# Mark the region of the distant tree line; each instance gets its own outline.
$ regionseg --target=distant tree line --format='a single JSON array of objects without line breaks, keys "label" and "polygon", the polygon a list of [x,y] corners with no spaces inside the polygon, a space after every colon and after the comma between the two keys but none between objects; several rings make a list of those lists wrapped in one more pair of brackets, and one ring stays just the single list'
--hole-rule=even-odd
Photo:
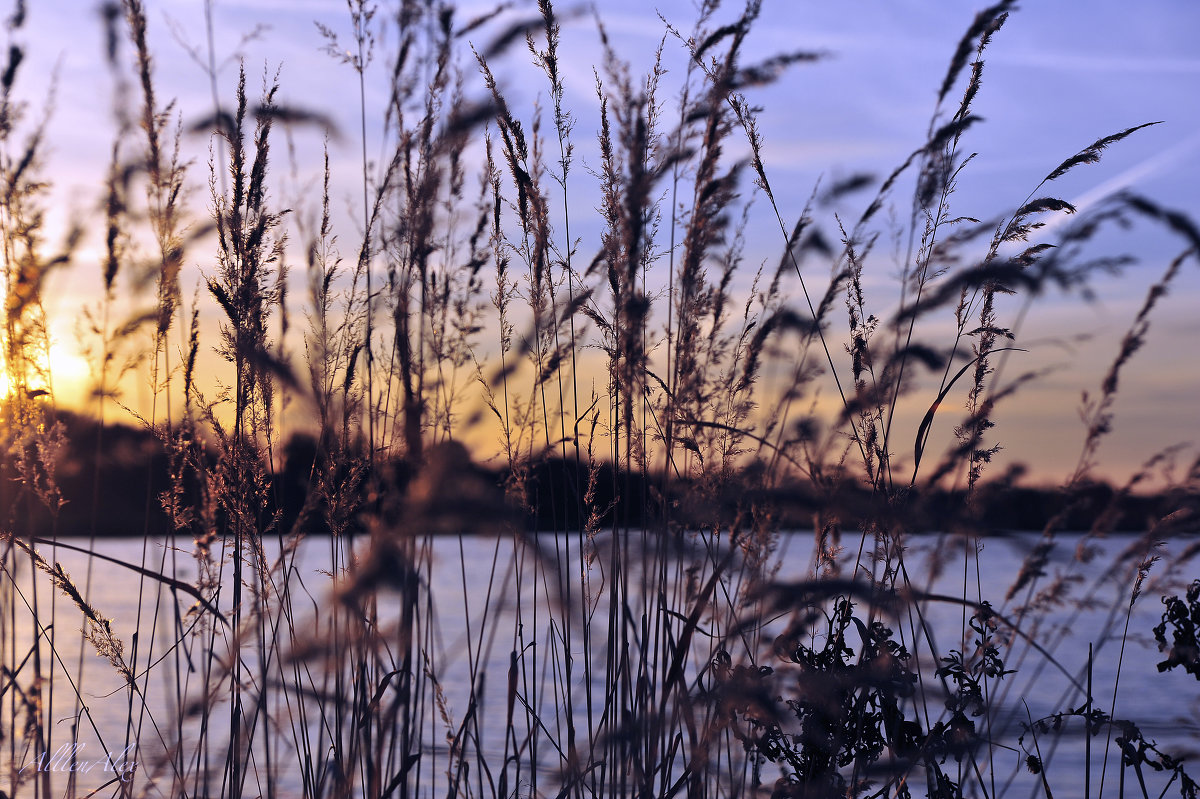
[{"label": "distant tree line", "polygon": [[[657,476],[625,473],[611,466],[554,457],[537,461],[521,476],[473,463],[453,471],[452,480],[469,480],[493,502],[503,505],[511,521],[527,531],[646,526],[662,515],[669,504],[672,518],[685,527],[691,518],[697,524],[754,525],[751,514],[770,513],[774,524],[785,529],[811,529],[816,512],[835,508],[844,530],[856,530],[859,523],[889,515],[887,507],[869,489],[847,478],[833,494],[801,478],[765,489],[752,463],[738,478],[709,493],[703,485],[675,496],[663,496]],[[32,501],[18,511],[31,517],[40,536],[129,536],[167,534],[169,525],[158,498],[168,485],[168,459],[159,439],[152,432],[125,425],[108,424],[101,429],[90,417],[60,410],[69,443],[61,457],[57,477],[64,502],[56,518]],[[944,490],[905,500],[906,522],[922,526],[911,533],[952,531],[957,522],[969,520],[997,533],[1040,530],[1058,513],[1057,529],[1088,530],[1104,515],[1106,530],[1141,531],[1178,505],[1181,498],[1153,493],[1121,493],[1108,483],[1096,482],[1072,493],[1069,502],[1060,489],[1022,485],[1012,478],[990,482],[968,504],[963,491]],[[318,447],[312,435],[293,434],[278,455],[279,466],[272,478],[274,505],[263,512],[280,514],[276,531],[325,534],[319,509],[304,508]],[[384,463],[379,467],[378,484],[382,502],[404,503],[413,478],[403,463]],[[444,486],[447,493],[462,492],[462,486]]]}]

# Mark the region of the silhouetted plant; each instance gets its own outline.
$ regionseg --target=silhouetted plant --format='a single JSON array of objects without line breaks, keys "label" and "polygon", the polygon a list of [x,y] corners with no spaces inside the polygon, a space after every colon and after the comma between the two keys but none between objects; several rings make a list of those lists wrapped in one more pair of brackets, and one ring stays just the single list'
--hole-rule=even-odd
[{"label": "silhouetted plant", "polygon": [[[1054,654],[1065,635],[1044,625],[1096,603],[1104,590],[1117,595],[1103,633],[1125,644],[1133,599],[1148,586],[1160,536],[1190,529],[1186,513],[1151,522],[1093,585],[1074,572],[1160,458],[1153,458],[1119,491],[1098,493],[1092,473],[1126,364],[1146,340],[1151,312],[1194,257],[1200,234],[1184,215],[1133,195],[1115,197],[1089,212],[1043,193],[1066,172],[1096,162],[1141,124],[1095,141],[1054,168],[1020,201],[988,219],[962,215],[954,193],[968,177],[985,52],[1016,5],[1004,0],[979,13],[955,48],[923,139],[882,182],[858,174],[812,194],[793,223],[785,223],[754,105],[746,93],[821,53],[792,51],[753,62],[751,0],[730,21],[704,1],[688,34],[669,25],[646,74],[638,76],[617,51],[601,22],[602,63],[596,70],[598,235],[590,262],[579,234],[576,113],[568,107],[561,18],[548,0],[531,19],[508,20],[506,5],[464,23],[451,8],[407,0],[384,14],[363,0],[348,3],[353,42],[317,25],[329,52],[355,70],[360,135],[362,216],[354,268],[342,268],[331,209],[333,158],[321,156],[318,222],[305,234],[308,330],[288,335],[287,213],[272,200],[274,126],[325,118],[285,107],[270,75],[252,107],[241,70],[231,112],[217,103],[214,42],[204,74],[214,87],[212,114],[187,130],[216,132],[209,184],[213,222],[188,234],[180,201],[187,189],[173,104],[157,98],[146,13],[140,0],[105,7],[118,98],[124,93],[116,20],[124,16],[140,91],[135,115],[118,102],[119,130],[105,188],[102,304],[89,321],[100,346],[96,396],[113,398],[124,374],[147,364],[154,405],[144,422],[161,445],[165,489],[147,479],[146,508],[161,506],[171,537],[156,564],[148,540],[140,564],[89,555],[136,578],[156,617],[123,643],[87,588],[41,550],[22,512],[35,507],[56,519],[65,451],[45,378],[48,325],[39,298],[45,275],[66,260],[39,252],[41,183],[35,177],[43,128],[18,147],[11,88],[23,51],[11,48],[0,97],[6,397],[0,466],[0,732],[18,729],[35,756],[53,751],[55,716],[92,719],[73,682],[74,714],[59,714],[53,676],[83,677],[82,644],[89,640],[125,685],[125,739],[164,750],[153,776],[124,792],[280,797],[285,766],[307,797],[997,797],[1003,756],[1020,748],[1048,794],[1052,747],[1042,745],[1074,718],[1115,732],[1122,775],[1161,771],[1189,799],[1197,792],[1179,764],[1131,724],[1097,710],[1087,687]],[[1125,266],[1120,255],[1085,258],[1100,230],[1140,217],[1187,243],[1150,288],[1093,400],[1086,396],[1080,463],[1000,606],[982,597],[980,549],[996,527],[988,494],[1014,489],[1016,470],[984,486],[1001,434],[995,410],[1039,375],[1029,372],[1001,383],[1004,360],[1017,351],[1024,313],[1052,288],[1086,293],[1093,276]],[[113,324],[118,289],[135,252],[131,181],[145,180],[153,308]],[[1199,679],[1200,582],[1170,601],[1155,638]],[[68,611],[83,615],[78,675],[60,666],[66,626],[18,593],[18,560],[69,600]],[[1017,666],[1036,684],[1046,669],[1067,679],[1058,709],[1017,734],[1009,701]],[[552,131],[501,83],[505,51],[523,39],[552,101]],[[490,562],[465,562],[459,598],[435,581],[436,536],[496,536]],[[779,226],[779,262],[748,274],[751,180]],[[810,573],[798,584],[776,571],[788,527],[811,524],[817,549]],[[1071,567],[1047,580],[1060,529],[1091,501],[1102,505]],[[212,245],[183,332],[184,246]],[[305,536],[329,535],[325,582],[297,567]],[[900,265],[891,295],[876,289],[877,248],[892,237]],[[118,346],[133,352],[142,325],[154,326],[141,362],[109,368]],[[28,608],[34,634],[26,657],[4,627]],[[934,533],[925,574],[909,573],[915,533]],[[444,642],[445,603],[461,598],[465,634]],[[961,557],[961,589],[932,594],[934,581]],[[963,400],[940,459],[931,451],[955,397]],[[672,52],[686,63],[675,105],[665,98]],[[1200,458],[1170,500],[1194,505]],[[857,217],[831,211],[855,193],[875,186]],[[467,446],[495,424],[496,462]],[[370,163],[367,120],[379,117],[381,157]],[[171,414],[172,380],[182,376],[183,418]],[[203,374],[205,350],[215,349],[224,373]],[[381,61],[383,107],[367,89]],[[285,446],[281,424],[312,422]],[[901,408],[920,400],[913,438]],[[821,381],[836,398],[832,412],[821,415]],[[174,367],[168,332],[186,338]],[[475,48],[467,39],[493,29],[492,44]],[[933,622],[934,608],[950,605],[955,618]],[[303,365],[292,361],[288,341],[302,342]],[[1072,219],[1052,237],[1048,218]],[[191,547],[186,567],[166,558]]]},{"label": "silhouetted plant", "polygon": [[[1161,622],[1152,629],[1160,651],[1167,653],[1167,658],[1156,666],[1161,673],[1181,666],[1200,681],[1200,642],[1197,637],[1200,630],[1200,579],[1190,585],[1184,599],[1177,597],[1163,597],[1162,601],[1166,608],[1163,613]],[[1169,626],[1171,641],[1167,640]]]}]

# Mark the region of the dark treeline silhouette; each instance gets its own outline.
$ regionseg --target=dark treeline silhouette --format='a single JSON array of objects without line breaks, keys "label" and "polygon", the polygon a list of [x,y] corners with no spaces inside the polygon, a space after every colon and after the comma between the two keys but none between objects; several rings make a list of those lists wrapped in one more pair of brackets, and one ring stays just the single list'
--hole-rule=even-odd
[{"label": "dark treeline silhouette", "polygon": [[[606,462],[595,464],[553,457],[537,461],[521,474],[471,463],[464,450],[457,463],[447,464],[432,490],[463,515],[463,528],[478,529],[477,519],[485,513],[529,531],[576,530],[655,526],[668,508],[676,526],[723,524],[752,527],[756,515],[771,514],[773,524],[786,529],[810,529],[817,512],[834,510],[845,530],[891,515],[919,525],[912,533],[955,530],[956,525],[976,525],[993,532],[1041,530],[1053,519],[1058,530],[1090,530],[1102,522],[1105,530],[1120,532],[1143,530],[1181,504],[1196,506],[1200,498],[1121,492],[1105,482],[1093,482],[1067,495],[1062,490],[1020,485],[1010,478],[986,484],[970,504],[962,491],[944,490],[883,499],[849,478],[825,482],[839,487],[831,490],[800,479],[766,489],[752,464],[718,490],[674,480],[670,496],[661,494],[659,477],[622,472]],[[148,430],[117,424],[98,425],[90,417],[60,410],[67,440],[56,475],[63,502],[56,519],[39,503],[17,501],[11,513],[27,514],[39,536],[116,536],[163,535],[170,530],[158,496],[168,487],[168,460],[160,440]],[[318,441],[309,434],[295,434],[287,442],[279,456],[280,468],[271,478],[273,506],[263,508],[264,514],[280,513],[276,532],[328,533],[321,507],[306,506],[318,457]],[[386,462],[377,467],[376,483],[380,506],[393,514],[412,512],[412,505],[428,501],[429,487],[414,485],[414,469],[402,462]],[[447,513],[438,511],[439,525],[446,524]]]}]

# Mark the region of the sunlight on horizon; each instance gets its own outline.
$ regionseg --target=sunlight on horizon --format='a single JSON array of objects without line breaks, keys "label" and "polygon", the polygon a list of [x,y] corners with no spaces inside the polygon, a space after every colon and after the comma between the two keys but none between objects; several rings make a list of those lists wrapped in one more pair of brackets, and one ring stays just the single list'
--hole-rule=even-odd
[{"label": "sunlight on horizon", "polygon": [[[1147,50],[1157,26],[1172,19],[1172,6],[1155,6],[1138,25],[1118,31],[1119,6],[1100,4],[1087,31],[1071,31],[1060,10],[1039,8],[1018,10],[992,45],[979,105],[986,122],[977,128],[979,178],[965,181],[956,200],[965,214],[990,214],[993,194],[1014,202],[1061,157],[1120,126],[1168,116],[1168,122],[1106,152],[1105,162],[1063,186],[1064,198],[1089,202],[1116,189],[1166,186],[1171,200],[1198,170],[1196,113],[1186,108],[1166,108],[1150,94],[1121,91],[1130,81],[1159,79],[1161,99],[1188,73],[1174,35]],[[933,90],[972,8],[949,13],[922,5],[903,13],[879,3],[853,17],[831,8],[796,10],[766,4],[763,49],[783,41],[830,54],[829,59],[788,71],[780,86],[758,90],[768,164],[786,219],[797,215],[814,182],[866,168],[880,178],[909,152],[921,134]],[[92,5],[52,31],[72,42],[62,60],[59,106],[51,120],[47,172],[57,198],[50,208],[48,250],[62,235],[66,217],[91,217],[87,239],[76,253],[75,265],[48,278],[48,308],[54,339],[50,368],[57,402],[65,408],[94,413],[94,372],[84,359],[76,329],[80,305],[100,302],[101,204],[106,152],[115,129],[108,98],[114,80],[101,61],[101,24]],[[330,114],[341,132],[329,144],[334,180],[331,202],[343,260],[352,261],[361,224],[355,180],[359,141],[353,71],[325,55],[310,16],[345,32],[344,10],[312,4],[293,10],[263,4],[215,5],[218,40],[234,44],[266,13],[272,26],[238,45],[255,85],[263,64],[283,63],[283,96],[303,107]],[[1045,436],[1022,425],[1001,431],[1017,456],[1051,472],[1070,467],[1067,442],[1082,432],[1074,413],[1080,390],[1093,390],[1133,313],[1126,318],[1098,312],[1090,330],[1110,343],[1088,349],[1093,374],[1085,377],[1078,360],[1069,362],[1079,382],[1035,403],[1020,396],[1011,403],[1013,418],[1040,418],[1064,440],[1044,449]],[[319,131],[301,128],[279,130],[272,200],[291,208],[291,331],[284,346],[301,372],[305,288],[300,221],[312,222]],[[152,6],[151,30],[162,102],[174,99],[185,128],[212,108],[206,78],[182,46],[200,8],[181,4],[160,15]],[[578,103],[579,166],[570,198],[593,208],[596,118],[590,62],[599,52],[594,22],[585,14],[563,22],[573,58],[565,59],[568,99]],[[202,282],[214,270],[208,240],[189,242],[182,287],[186,305],[199,291],[203,331],[199,367],[213,394],[216,378],[229,382],[229,366],[211,352],[219,319]],[[639,3],[606,5],[616,50],[628,49],[640,65],[648,58],[644,43],[656,41],[662,25]],[[185,132],[181,144],[191,161],[185,199],[191,229],[208,225],[207,138]],[[1141,442],[1171,443],[1170,423],[1151,429],[1133,415],[1121,430],[1118,472],[1146,458]],[[1133,246],[1149,250],[1148,269],[1101,287],[1113,297],[1139,297],[1146,273],[1157,272],[1163,237],[1138,232]],[[1044,305],[1049,329],[1038,329],[1038,340],[1064,339],[1081,331],[1054,320],[1083,318],[1076,299],[1053,297]],[[1189,268],[1152,326],[1152,334],[1182,318],[1199,282]],[[114,327],[135,316],[149,299],[144,279],[122,274]],[[36,7],[31,9],[30,62],[48,61],[63,44],[52,44],[50,17]],[[751,234],[747,262],[772,264],[779,254],[778,234],[765,222]],[[532,69],[520,47],[497,68],[519,94],[544,90],[523,85]],[[122,402],[148,415],[148,378],[135,372],[121,381]],[[577,258],[588,260],[598,245],[595,222],[578,214],[571,230],[583,243]],[[1158,400],[1146,381],[1129,380],[1123,391],[1142,408]],[[377,113],[368,119],[368,155],[376,161],[384,149]],[[1028,108],[1056,94],[1063,109],[1056,116],[1031,119]],[[1010,366],[1059,362],[1060,351],[1046,347]],[[141,228],[134,238],[133,270],[144,269],[148,239]],[[1157,362],[1188,350],[1177,341],[1159,338]],[[171,334],[171,361],[182,359],[181,316]],[[1179,369],[1172,377],[1181,390],[1195,389],[1194,375]],[[881,285],[896,269],[882,251],[877,256]],[[1102,59],[1089,53],[1103,42],[1127,42]],[[689,4],[665,4],[668,19],[683,19]],[[221,94],[229,95],[232,60],[218,78]],[[470,92],[480,90],[470,64],[462,64]],[[929,400],[916,395],[910,402],[918,419]],[[1197,417],[1184,411],[1173,427],[1194,425]],[[1036,147],[1018,138],[1031,128],[1039,131]],[[822,384],[822,408],[828,407],[834,386]],[[759,198],[754,224],[770,221]],[[941,433],[958,420],[938,417]],[[580,378],[590,385],[600,372],[592,369]],[[368,93],[379,93],[383,84],[368,84]],[[292,410],[299,424],[310,413]],[[749,283],[733,288],[748,297]],[[1040,236],[1061,224],[1054,218]]]}]

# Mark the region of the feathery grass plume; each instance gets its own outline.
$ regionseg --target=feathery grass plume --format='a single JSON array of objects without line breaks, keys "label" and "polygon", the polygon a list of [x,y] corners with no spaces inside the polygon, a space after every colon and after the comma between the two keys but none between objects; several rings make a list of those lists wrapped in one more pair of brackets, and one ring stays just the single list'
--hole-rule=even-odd
[{"label": "feathery grass plume", "polygon": [[122,641],[113,634],[111,622],[86,601],[71,578],[59,563],[50,564],[39,552],[18,539],[7,539],[26,552],[37,568],[49,576],[53,584],[78,607],[85,620],[85,637],[94,647],[98,655],[107,659],[120,674],[126,682],[133,683],[134,676],[124,657],[124,646]]},{"label": "feathery grass plume", "polygon": [[[145,155],[140,164],[145,170],[147,182],[146,193],[150,223],[157,249],[154,272],[157,297],[157,318],[155,324],[155,374],[158,369],[158,350],[167,358],[166,337],[179,307],[181,294],[179,278],[184,258],[180,197],[185,177],[185,167],[180,161],[180,142],[181,130],[177,122],[173,139],[170,134],[173,103],[161,108],[157,104],[154,87],[152,62],[147,39],[147,20],[141,0],[122,0],[136,60],[136,70],[142,95],[140,126],[145,137]],[[164,377],[170,377],[169,361],[164,361]]]},{"label": "feathery grass plume", "polygon": [[[364,322],[365,372],[366,400],[365,404],[368,452],[373,463],[375,443],[374,359],[373,355],[374,327],[373,304],[374,298],[372,261],[373,253],[372,236],[382,200],[395,168],[395,159],[384,176],[373,209],[369,204],[367,140],[366,70],[373,59],[375,43],[373,23],[378,8],[360,0],[348,3],[355,47],[354,53],[341,47],[336,32],[319,22],[313,21],[326,43],[326,51],[330,56],[351,66],[358,75],[360,121],[363,234],[355,275],[356,282],[361,277],[365,285]],[[396,79],[403,69],[412,43],[412,32],[402,21],[413,13],[406,8],[397,15],[402,39],[394,67],[392,84],[393,100],[386,109],[389,123],[393,113],[398,110],[397,89],[401,84]]]},{"label": "feathery grass plume", "polygon": [[[233,427],[226,432],[216,421],[216,404],[203,405],[203,413],[216,430],[219,457],[213,469],[206,470],[228,534],[233,537],[232,609],[234,630],[240,634],[244,620],[259,617],[266,566],[262,555],[261,536],[275,528],[279,517],[268,510],[267,466],[261,445],[270,443],[273,427],[275,381],[283,377],[291,382],[289,369],[272,354],[267,325],[269,316],[282,299],[277,277],[286,237],[279,231],[282,214],[270,208],[267,175],[273,117],[262,114],[256,119],[251,153],[247,153],[245,71],[240,69],[233,127],[225,133],[229,166],[212,163],[210,180],[218,247],[215,273],[206,277],[207,289],[224,313],[218,354],[233,367]],[[235,658],[230,676],[234,700],[229,717],[229,746],[226,757],[229,779],[239,790],[247,768],[245,760],[255,729],[246,713],[241,686],[243,675],[242,658]],[[250,586],[258,586],[248,607],[243,604],[244,565],[249,567]],[[272,106],[279,85],[264,82],[262,106]],[[228,168],[229,194],[221,194],[217,188],[216,170]]]},{"label": "feathery grass plume", "polygon": [[1125,334],[1120,348],[1102,384],[1100,397],[1092,399],[1085,391],[1083,398],[1082,416],[1087,426],[1085,439],[1076,467],[1063,488],[1068,500],[1063,507],[1047,524],[1043,534],[1045,545],[1038,550],[1038,555],[1027,559],[1020,573],[1008,591],[1009,599],[1043,573],[1044,554],[1048,553],[1054,535],[1080,499],[1080,490],[1086,483],[1096,463],[1095,457],[1102,439],[1111,431],[1113,418],[1112,407],[1115,401],[1120,373],[1123,367],[1141,346],[1148,328],[1150,313],[1178,273],[1183,263],[1194,255],[1194,250],[1189,249],[1172,260],[1160,280],[1151,287],[1129,330]]},{"label": "feathery grass plume", "polygon": [[[0,597],[0,610],[7,619],[17,620],[14,548],[19,545],[15,531],[33,537],[34,515],[39,507],[48,510],[53,528],[64,501],[59,484],[59,463],[65,445],[64,428],[55,418],[50,363],[50,337],[42,293],[51,271],[67,264],[82,232],[74,226],[67,231],[64,252],[49,258],[44,255],[45,218],[42,203],[49,186],[41,178],[48,126],[55,101],[57,76],[53,74],[41,117],[27,126],[25,104],[17,100],[15,90],[27,52],[20,39],[26,19],[24,4],[18,2],[5,24],[9,44],[0,81],[0,243],[3,259],[3,327],[0,331],[0,380],[4,387],[0,403],[0,528],[9,542],[3,560],[6,577]],[[55,734],[48,722],[53,711],[54,640],[41,641],[45,625],[39,625],[28,656],[17,666],[14,637],[11,647],[0,645],[0,660],[15,687],[18,673],[27,665],[30,685],[21,698],[26,718],[21,730],[30,752],[43,756],[53,749]],[[53,613],[34,595],[22,601],[33,619]],[[4,723],[16,732],[20,706],[15,695]],[[37,790],[49,795],[51,782],[48,773],[33,776]],[[48,661],[43,658],[47,649],[53,654]]]},{"label": "feathery grass plume", "polygon": [[[730,90],[725,100],[746,136],[751,152],[756,185],[766,194],[781,230],[786,235],[786,228],[761,157],[762,140],[758,130],[755,111],[736,89],[739,82],[736,77],[730,81]],[[824,333],[822,321],[839,284],[849,276],[849,270],[844,270],[836,275],[818,308],[815,309],[791,241],[798,236],[801,225],[797,224],[785,250],[784,259],[791,264],[810,312],[817,323],[811,327],[810,336],[816,337],[822,345],[830,371],[845,408],[849,406]],[[716,68],[706,66],[698,54],[722,38],[733,35],[735,44],[743,38],[759,12],[759,4],[748,2],[742,16],[736,24],[721,29],[707,38],[700,48],[694,47],[694,39],[688,42],[693,61],[712,79],[716,81]],[[781,67],[794,62],[815,60],[818,56],[810,53],[798,53],[776,59]],[[867,448],[863,443],[858,429],[852,423],[851,432],[864,460],[868,459]],[[880,189],[880,199],[886,192],[888,187],[907,166],[907,161]],[[677,32],[671,29],[677,38],[683,39]],[[869,211],[864,216],[864,221],[873,212]]]},{"label": "feathery grass plume", "polygon": [[457,231],[461,226],[462,212],[459,207],[464,200],[466,177],[460,154],[468,147],[468,137],[475,127],[472,117],[475,113],[466,103],[460,75],[451,93],[449,103],[455,110],[447,121],[442,146],[446,152],[446,197],[440,204],[444,217],[445,234],[441,235],[443,263],[430,269],[430,289],[426,294],[427,309],[424,314],[425,338],[433,399],[427,412],[434,439],[451,439],[463,427],[459,419],[465,400],[460,372],[471,362],[477,339],[484,327],[483,283],[481,273],[488,263],[489,255],[486,244],[489,219],[492,210],[488,196],[490,186],[486,173],[482,178],[473,211],[475,222],[467,239],[459,241]]},{"label": "feathery grass plume", "polygon": [[[556,372],[559,413],[560,456],[567,462],[569,442],[574,462],[572,480],[564,488],[568,498],[565,504],[575,506],[569,511],[581,519],[587,514],[586,505],[581,501],[586,492],[578,479],[583,467],[577,429],[581,418],[578,378],[578,358],[583,330],[576,327],[576,316],[582,313],[590,299],[591,291],[578,284],[580,277],[575,273],[573,259],[578,243],[572,238],[568,180],[574,158],[573,130],[575,125],[575,115],[564,106],[564,82],[559,67],[561,34],[560,21],[550,0],[538,0],[543,23],[541,32],[545,40],[545,48],[540,50],[531,31],[527,36],[527,44],[534,61],[546,76],[553,101],[554,125],[558,148],[557,171],[550,169],[551,177],[561,192],[561,224],[563,245],[555,247],[555,259],[559,268],[559,285],[565,282],[566,296],[555,330],[558,351],[566,350],[563,367]],[[569,748],[574,749],[574,714],[568,697]],[[567,370],[569,380],[570,408],[568,412],[563,368]],[[579,525],[580,554],[584,549],[584,525]],[[569,416],[574,418],[575,436],[568,433]],[[572,664],[567,662],[566,679],[572,678]],[[568,754],[573,764],[578,762],[577,753],[573,751]],[[570,586],[568,582],[566,600],[570,604]],[[563,634],[570,637],[569,623]]]},{"label": "feathery grass plume", "polygon": [[1104,150],[1110,145],[1122,140],[1138,130],[1162,123],[1158,122],[1150,122],[1132,127],[1111,135],[1103,137],[1069,158],[1049,173],[1043,182],[1055,180],[1065,174],[1076,166],[1083,164],[1093,164],[1099,161]]},{"label": "feathery grass plume", "polygon": [[[69,231],[64,252],[48,259],[41,254],[44,217],[40,197],[48,187],[37,175],[41,165],[43,142],[49,119],[48,111],[19,146],[16,157],[8,145],[0,157],[0,236],[3,242],[4,260],[4,372],[10,391],[30,397],[44,396],[50,393],[46,320],[41,294],[48,275],[55,269],[66,265],[81,234],[77,227]],[[0,110],[4,123],[0,128],[0,140],[7,146],[24,110],[10,98],[11,85],[5,85],[0,96]],[[19,48],[14,45],[9,69],[14,71],[20,60]]]},{"label": "feathery grass plume", "polygon": [[[438,355],[445,354],[445,339],[438,334],[454,304],[453,271],[455,206],[463,192],[463,174],[458,155],[481,112],[463,101],[452,59],[453,15],[448,8],[440,14],[400,16],[401,37],[415,37],[421,25],[429,25],[434,37],[423,48],[403,51],[393,68],[393,88],[388,117],[398,170],[386,196],[397,216],[381,233],[387,260],[387,294],[392,326],[384,415],[395,414],[387,436],[396,436],[403,442],[410,464],[419,464],[430,414],[440,413],[438,407],[429,407],[428,394],[438,395]],[[467,309],[478,286],[474,274],[483,264],[469,266],[461,290],[467,294],[460,307]],[[466,362],[460,348],[454,355],[460,365]],[[437,263],[444,264],[439,288]],[[447,235],[443,236],[438,229],[445,220]],[[424,92],[414,92],[416,85],[424,86]]]},{"label": "feathery grass plume", "polygon": [[1142,346],[1149,328],[1151,313],[1156,305],[1166,294],[1170,285],[1178,275],[1184,263],[1196,256],[1196,250],[1190,249],[1175,257],[1168,265],[1158,282],[1151,286],[1131,325],[1122,340],[1120,349],[1109,368],[1102,382],[1100,396],[1094,399],[1084,393],[1082,415],[1087,425],[1087,432],[1084,445],[1070,483],[1084,479],[1095,465],[1095,456],[1101,440],[1112,428],[1113,415],[1112,411],[1119,385],[1120,373],[1130,359]]},{"label": "feathery grass plume", "polygon": [[[608,364],[610,413],[609,456],[627,470],[645,470],[650,466],[646,446],[648,389],[650,301],[647,291],[647,273],[658,256],[655,240],[659,210],[652,196],[660,155],[656,91],[661,73],[661,43],[655,55],[655,63],[641,86],[630,76],[628,65],[619,59],[601,28],[605,57],[603,78],[596,76],[596,90],[601,102],[601,183],[604,225],[600,251],[588,271],[604,269],[611,310],[606,319],[594,308],[587,314],[600,325]],[[630,506],[636,501],[628,485],[613,489],[624,494]],[[672,411],[665,406],[658,413],[669,422]]]},{"label": "feathery grass plume", "polygon": [[[972,23],[958,44],[938,93],[937,101],[939,105],[947,96],[965,67],[972,51],[981,52],[991,38],[1004,23],[1010,11],[1016,7],[1015,0],[1005,0],[977,13]],[[978,84],[979,76],[978,71],[973,71],[963,105],[968,105],[975,93],[970,87]]]},{"label": "feathery grass plume", "polygon": [[[667,417],[683,431],[687,429],[686,419],[701,419],[711,398],[703,380],[705,370],[702,361],[702,326],[713,307],[714,294],[705,277],[705,263],[711,250],[723,243],[727,222],[726,213],[736,194],[738,166],[722,173],[721,162],[725,141],[731,133],[733,122],[727,103],[738,54],[736,48],[744,37],[745,30],[735,36],[722,66],[709,76],[704,95],[692,112],[701,130],[693,184],[694,195],[685,224],[681,261],[675,277],[673,366],[669,384],[671,400]],[[748,12],[735,27],[749,26]],[[716,33],[705,42],[711,45]]]},{"label": "feathery grass plume", "polygon": [[309,295],[308,310],[309,331],[305,336],[305,350],[312,399],[317,409],[321,450],[337,447],[328,437],[337,435],[339,418],[343,423],[342,444],[348,444],[346,426],[351,418],[360,419],[357,409],[360,399],[354,388],[354,373],[357,349],[361,347],[353,321],[359,316],[356,280],[345,292],[339,292],[338,285],[343,269],[330,216],[330,170],[327,144],[325,149],[319,226],[307,249]]},{"label": "feathery grass plume", "polygon": [[[226,139],[230,152],[231,195],[216,195],[215,172],[218,167],[213,165],[214,216],[217,226],[219,248],[216,273],[206,279],[208,288],[227,318],[222,326],[220,355],[235,367],[234,436],[241,437],[261,430],[271,411],[268,401],[273,379],[286,369],[269,352],[267,318],[279,300],[279,285],[271,271],[277,270],[286,239],[278,231],[282,214],[268,209],[266,176],[272,120],[269,116],[260,118],[255,125],[253,160],[248,165],[244,129],[247,107],[244,70],[239,72],[235,126]],[[263,104],[270,106],[278,89],[277,83],[265,89]]]}]

